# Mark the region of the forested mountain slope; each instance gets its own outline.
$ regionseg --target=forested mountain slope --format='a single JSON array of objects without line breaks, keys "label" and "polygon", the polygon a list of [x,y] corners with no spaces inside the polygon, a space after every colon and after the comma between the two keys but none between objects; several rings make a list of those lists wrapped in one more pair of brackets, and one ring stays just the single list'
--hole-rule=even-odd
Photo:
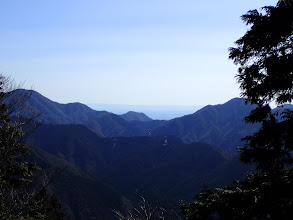
[{"label": "forested mountain slope", "polygon": [[[55,156],[37,147],[33,147],[30,159],[37,163],[47,174],[40,178],[48,182],[48,176],[53,176],[53,180],[49,187],[49,189],[57,194],[62,204],[64,210],[67,214],[68,219],[72,220],[85,219],[114,219],[111,209],[118,209],[128,204],[129,200],[124,197],[119,193],[96,178],[80,169],[79,167],[65,160]],[[63,172],[59,172],[65,168],[66,168]]]},{"label": "forested mountain slope", "polygon": [[154,200],[165,200],[169,201],[178,199],[189,198],[204,185],[209,185],[212,179],[210,175],[218,173],[215,170],[230,161],[230,155],[216,147],[198,143],[188,144],[184,143],[178,138],[174,136],[165,136],[153,137],[149,136],[133,137],[101,138],[84,126],[80,125],[43,125],[34,134],[29,137],[28,142],[43,149],[48,152],[64,159],[78,166],[90,174],[106,183],[120,193],[128,197],[132,198],[136,190],[140,190],[144,192]]},{"label": "forested mountain slope", "polygon": [[190,115],[185,116],[168,121],[159,126],[152,131],[153,135],[175,135],[179,137],[184,141],[188,143],[191,143],[196,141],[213,145],[220,147],[222,149],[230,151],[230,149],[235,152],[237,146],[242,146],[240,139],[245,136],[259,129],[257,125],[246,124],[244,121],[244,117],[248,115],[251,110],[256,107],[249,105],[245,105],[244,100],[239,98],[235,98],[224,104],[218,105],[209,105]]}]

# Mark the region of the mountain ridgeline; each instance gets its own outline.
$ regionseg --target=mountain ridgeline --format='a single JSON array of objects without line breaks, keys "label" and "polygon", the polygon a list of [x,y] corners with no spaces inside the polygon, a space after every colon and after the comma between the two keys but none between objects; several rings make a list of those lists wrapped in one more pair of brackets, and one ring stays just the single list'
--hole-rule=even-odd
[{"label": "mountain ridgeline", "polygon": [[122,115],[118,115],[104,111],[97,111],[92,109],[81,103],[59,104],[50,100],[36,92],[32,91],[31,97],[28,101],[29,105],[42,113],[39,119],[46,124],[82,124],[97,134],[102,137],[127,137],[155,135],[173,135],[179,137],[186,143],[199,142],[213,145],[229,151],[235,152],[237,146],[243,145],[240,140],[244,136],[251,134],[258,129],[258,125],[245,124],[243,119],[255,107],[250,105],[245,105],[244,100],[239,98],[235,98],[224,104],[214,106],[210,105],[203,108],[192,114],[166,121],[160,120],[152,120],[143,113],[129,112]]},{"label": "mountain ridgeline", "polygon": [[[142,113],[129,112],[123,115],[117,115],[109,112],[103,111],[96,111],[83,104],[79,103],[60,104],[56,102],[52,101],[38,93],[34,91],[31,91],[31,96],[27,103],[30,107],[42,113],[39,120],[46,124],[82,124],[100,136],[107,137],[124,136],[128,137],[133,136],[145,135],[148,134],[148,130],[152,129],[164,121],[152,120],[148,117]],[[19,92],[27,92],[23,90]],[[147,122],[145,123],[139,123],[141,122]]]},{"label": "mountain ridgeline", "polygon": [[[137,202],[137,191],[142,192],[150,201],[157,201],[163,204],[177,204],[181,199],[189,200],[205,186],[218,187],[228,184],[235,179],[241,179],[253,168],[241,165],[235,152],[236,147],[241,145],[240,138],[250,134],[259,127],[244,124],[243,119],[255,106],[245,105],[242,99],[237,98],[221,105],[207,106],[192,114],[166,121],[160,120],[153,120],[143,113],[129,112],[122,115],[118,115],[104,111],[96,111],[80,103],[61,104],[54,102],[34,91],[31,91],[31,96],[27,102],[29,107],[42,113],[39,119],[43,124],[32,134],[25,141],[34,148],[32,158],[47,170],[62,169],[66,164],[70,167],[56,180],[51,187],[58,195],[63,204],[69,219],[112,219],[111,209],[124,209],[133,205]],[[18,92],[26,92],[26,90],[18,90]]]}]

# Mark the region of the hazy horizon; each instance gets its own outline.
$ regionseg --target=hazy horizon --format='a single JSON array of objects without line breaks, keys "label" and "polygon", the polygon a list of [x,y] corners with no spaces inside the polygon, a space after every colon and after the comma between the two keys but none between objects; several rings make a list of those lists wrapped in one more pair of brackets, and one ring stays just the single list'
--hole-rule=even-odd
[{"label": "hazy horizon", "polygon": [[91,103],[87,103],[86,105],[95,110],[100,111],[104,110],[107,111],[120,115],[124,114],[130,111],[138,112],[139,113],[143,113],[152,119],[157,120],[168,120],[186,115],[191,114],[197,111],[203,107],[205,106],[192,106],[170,105],[135,105],[115,104],[111,104]]}]

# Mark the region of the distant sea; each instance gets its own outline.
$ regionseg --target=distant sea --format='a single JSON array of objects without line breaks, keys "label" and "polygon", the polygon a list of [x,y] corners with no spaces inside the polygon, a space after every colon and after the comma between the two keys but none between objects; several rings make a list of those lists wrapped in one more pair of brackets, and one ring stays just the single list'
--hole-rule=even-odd
[{"label": "distant sea", "polygon": [[104,110],[116,114],[120,115],[129,112],[127,111],[132,111],[146,114],[149,117],[155,120],[168,120],[186,115],[191,114],[202,108],[202,106],[187,106],[165,105],[156,105],[152,106],[150,105],[130,105],[108,104],[99,104],[91,103],[86,105],[95,110],[102,111]]}]

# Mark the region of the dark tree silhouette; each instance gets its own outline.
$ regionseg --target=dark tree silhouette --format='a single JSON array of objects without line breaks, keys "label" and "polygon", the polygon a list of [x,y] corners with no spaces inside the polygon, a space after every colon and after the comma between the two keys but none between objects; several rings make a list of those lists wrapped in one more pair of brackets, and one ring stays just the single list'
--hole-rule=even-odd
[{"label": "dark tree silhouette", "polygon": [[[30,153],[29,149],[23,142],[23,138],[28,127],[32,126],[33,121],[37,115],[32,112],[25,111],[21,113],[21,110],[24,110],[24,104],[29,96],[20,96],[15,93],[7,92],[8,80],[4,76],[0,75],[0,219],[11,220],[19,219],[22,220],[31,220],[40,219],[44,220],[55,219],[64,219],[64,214],[61,209],[61,205],[58,201],[55,195],[48,194],[46,188],[47,183],[37,179],[36,172],[41,169],[35,164],[26,160],[26,156]],[[17,111],[13,118],[11,113]]]},{"label": "dark tree silhouette", "polygon": [[247,123],[255,123],[259,121],[262,125],[260,130],[252,135],[243,138],[246,143],[240,150],[240,160],[245,163],[252,163],[256,165],[257,171],[248,175],[244,181],[236,181],[233,185],[215,189],[207,189],[195,196],[195,201],[191,203],[182,203],[181,208],[187,217],[191,219],[292,219],[293,213],[293,171],[292,167],[293,161],[293,115],[292,111],[281,109],[273,113],[269,105],[273,102],[280,106],[292,101],[293,97],[293,5],[292,0],[278,1],[277,6],[270,6],[264,7],[260,10],[253,10],[242,16],[243,21],[250,27],[244,36],[235,42],[238,47],[230,48],[230,57],[239,68],[236,77],[242,91],[241,95],[247,103],[256,104],[257,108],[250,113],[245,119]]}]

